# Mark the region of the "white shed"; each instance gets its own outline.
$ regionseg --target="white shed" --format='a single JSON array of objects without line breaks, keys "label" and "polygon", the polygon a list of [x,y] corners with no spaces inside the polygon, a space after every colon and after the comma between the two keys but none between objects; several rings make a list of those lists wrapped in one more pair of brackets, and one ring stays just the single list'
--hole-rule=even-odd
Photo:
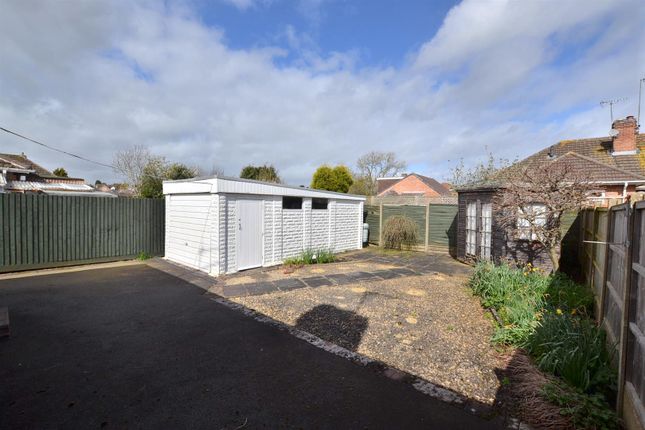
[{"label": "white shed", "polygon": [[165,257],[170,260],[216,275],[257,267],[275,265],[306,250],[316,250],[323,249],[337,252],[361,248],[364,197],[340,193],[227,177],[210,177],[175,181],[164,181],[163,188],[166,204],[165,245]]}]

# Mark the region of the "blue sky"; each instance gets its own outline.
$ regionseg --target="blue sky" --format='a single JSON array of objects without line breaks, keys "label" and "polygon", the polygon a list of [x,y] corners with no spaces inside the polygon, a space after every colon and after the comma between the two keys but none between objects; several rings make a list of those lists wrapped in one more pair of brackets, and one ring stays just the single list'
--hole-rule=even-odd
[{"label": "blue sky", "polygon": [[232,48],[245,49],[252,47],[281,45],[289,50],[289,44],[285,33],[288,27],[292,27],[296,33],[307,35],[318,50],[323,53],[351,51],[356,50],[359,55],[358,67],[401,67],[407,57],[435,34],[449,9],[457,3],[450,1],[409,1],[405,2],[383,1],[328,1],[317,6],[304,1],[277,0],[267,3],[259,2],[255,5],[244,8],[236,7],[234,3],[199,1],[195,2],[204,23],[224,30],[227,44]]},{"label": "blue sky", "polygon": [[[459,2],[430,1],[270,0],[119,0],[112,2],[44,2],[36,9],[26,2],[7,2],[0,17],[0,55],[4,62],[0,72],[0,125],[72,152],[109,163],[116,152],[137,144],[169,159],[200,167],[205,174],[216,168],[235,176],[246,163],[274,163],[289,184],[308,184],[315,168],[323,163],[353,166],[357,158],[368,151],[394,151],[413,171],[446,180],[460,158],[469,166],[484,158],[488,150],[503,158],[523,157],[563,139],[606,135],[610,127],[609,111],[598,103],[604,99],[627,98],[614,108],[615,118],[637,113],[638,81],[645,76],[645,10],[639,0],[466,0]],[[0,136],[0,152],[23,152],[50,169],[63,165],[74,176],[111,181],[121,180],[118,174],[8,136]]]}]

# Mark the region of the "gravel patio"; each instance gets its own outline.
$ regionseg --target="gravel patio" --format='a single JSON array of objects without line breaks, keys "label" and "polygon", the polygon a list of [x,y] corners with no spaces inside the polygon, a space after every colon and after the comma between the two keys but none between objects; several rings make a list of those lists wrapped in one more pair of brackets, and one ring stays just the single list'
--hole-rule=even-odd
[{"label": "gravel patio", "polygon": [[306,266],[292,272],[283,268],[264,269],[227,277],[212,287],[212,292],[222,295],[246,307],[395,368],[420,377],[430,382],[487,405],[493,405],[500,389],[500,370],[505,368],[504,357],[491,346],[492,322],[465,285],[471,269],[442,253],[388,252],[372,249],[341,255],[341,262],[323,265]]}]

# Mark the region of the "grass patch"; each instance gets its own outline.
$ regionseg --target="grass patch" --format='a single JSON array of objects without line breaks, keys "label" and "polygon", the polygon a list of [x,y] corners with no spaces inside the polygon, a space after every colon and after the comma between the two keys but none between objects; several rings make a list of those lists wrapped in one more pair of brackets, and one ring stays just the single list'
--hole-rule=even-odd
[{"label": "grass patch", "polygon": [[149,259],[153,257],[149,254],[143,251],[141,251],[136,258],[137,260],[144,261]]},{"label": "grass patch", "polygon": [[331,263],[336,261],[336,257],[334,253],[330,250],[325,249],[321,249],[315,250],[311,249],[302,251],[301,253],[294,257],[288,258],[284,260],[284,265],[295,266],[314,264],[322,264]]}]

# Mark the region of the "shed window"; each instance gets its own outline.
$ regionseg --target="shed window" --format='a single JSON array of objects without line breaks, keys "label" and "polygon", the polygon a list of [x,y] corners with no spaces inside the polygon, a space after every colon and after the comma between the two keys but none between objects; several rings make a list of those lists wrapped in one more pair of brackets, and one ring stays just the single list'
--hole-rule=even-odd
[{"label": "shed window", "polygon": [[518,208],[518,212],[517,229],[519,233],[519,240],[538,240],[540,234],[543,227],[546,226],[547,220],[547,216],[546,205],[536,203],[523,206]]},{"label": "shed window", "polygon": [[491,252],[492,228],[492,207],[491,203],[485,203],[481,205],[481,225],[480,248],[480,257],[485,260],[490,260]]},{"label": "shed window", "polygon": [[283,196],[282,201],[282,208],[285,209],[302,209],[302,205],[303,199],[300,197],[291,197]]},{"label": "shed window", "polygon": [[322,198],[313,198],[312,201],[312,209],[316,209],[325,210],[328,208],[328,199]]},{"label": "shed window", "polygon": [[476,255],[476,202],[470,202],[467,204],[466,217],[466,254],[471,255]]}]

